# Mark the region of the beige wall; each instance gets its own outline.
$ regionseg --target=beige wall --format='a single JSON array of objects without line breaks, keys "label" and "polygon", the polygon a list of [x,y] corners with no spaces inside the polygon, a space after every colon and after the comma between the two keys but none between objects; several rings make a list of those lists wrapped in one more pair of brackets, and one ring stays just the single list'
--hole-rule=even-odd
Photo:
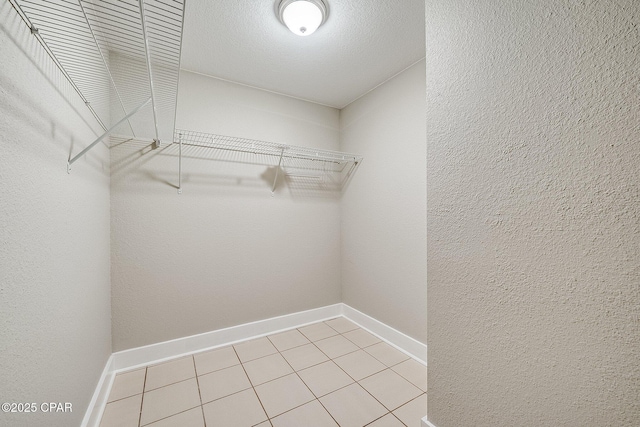
[{"label": "beige wall", "polygon": [[426,343],[426,208],[425,83],[425,61],[421,61],[348,106],[341,111],[341,146],[344,151],[362,154],[364,159],[351,183],[344,193],[341,206],[342,236],[342,293],[344,302],[420,341]]},{"label": "beige wall", "polygon": [[[339,195],[281,183],[271,198],[272,176],[265,165],[250,165],[247,156],[228,154],[225,161],[211,160],[215,154],[206,149],[184,148],[183,194],[177,195],[178,167],[176,146],[152,151],[144,144],[134,143],[119,144],[111,150],[112,162],[111,209],[112,231],[112,294],[114,351],[145,345],[340,302],[340,224]],[[337,150],[339,142],[339,112],[335,109],[183,71],[179,90],[177,128]]]},{"label": "beige wall", "polygon": [[640,3],[633,1],[563,1],[559,2],[435,0],[426,2],[427,57],[428,235],[429,420],[439,427],[480,426],[640,426],[640,265],[640,152],[639,137]]},{"label": "beige wall", "polygon": [[[7,1],[0,5],[0,161],[0,344],[0,394],[2,402],[33,402],[38,404],[38,412],[27,414],[0,414],[0,426],[76,426],[80,424],[106,362],[111,353],[109,221],[109,153],[104,146],[98,145],[83,159],[77,162],[71,175],[66,172],[67,159],[92,141],[101,129]],[[39,405],[44,402],[70,402],[73,413],[43,414]]]}]

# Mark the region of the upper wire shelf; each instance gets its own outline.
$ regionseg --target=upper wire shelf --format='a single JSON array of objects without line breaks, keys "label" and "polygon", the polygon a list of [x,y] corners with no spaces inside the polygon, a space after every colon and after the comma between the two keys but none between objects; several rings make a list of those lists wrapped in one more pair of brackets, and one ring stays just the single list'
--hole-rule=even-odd
[{"label": "upper wire shelf", "polygon": [[[110,133],[153,139],[158,143],[172,140],[174,131],[185,0],[9,0],[25,23],[69,81],[106,133],[87,148],[89,148]],[[71,163],[86,152],[84,151],[69,162]]]},{"label": "upper wire shelf", "polygon": [[[186,130],[176,129],[174,137],[175,142],[180,144],[180,165],[179,192],[181,192],[182,174],[182,145],[214,150],[223,153],[251,154],[255,157],[270,158],[262,163],[276,167],[276,171],[272,187],[273,194],[281,170],[285,179],[292,180],[298,179],[311,180],[316,180],[335,189],[341,189],[350,178],[363,159],[361,155],[330,150],[313,148],[221,135]],[[219,160],[227,160],[231,157],[220,155]]]}]

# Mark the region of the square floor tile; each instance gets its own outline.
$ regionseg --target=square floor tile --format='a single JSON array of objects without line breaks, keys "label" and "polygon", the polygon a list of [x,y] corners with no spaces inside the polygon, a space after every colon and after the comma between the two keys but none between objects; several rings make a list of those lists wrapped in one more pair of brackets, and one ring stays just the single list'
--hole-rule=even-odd
[{"label": "square floor tile", "polygon": [[232,346],[195,354],[194,357],[197,375],[201,375],[240,364],[239,360]]},{"label": "square floor tile", "polygon": [[241,364],[231,367],[209,373],[198,377],[198,381],[202,403],[206,403],[252,387]]},{"label": "square floor tile", "polygon": [[415,399],[395,410],[393,413],[397,417],[408,427],[421,427],[421,419],[424,418],[427,413],[427,394],[425,393]]},{"label": "square floor tile", "polygon": [[365,348],[364,350],[378,360],[384,364],[389,367],[393,366],[401,362],[409,359],[409,356],[402,352],[394,348],[390,345],[384,342],[381,342]]},{"label": "square floor tile", "polygon": [[142,394],[118,400],[107,404],[104,411],[100,425],[100,427],[137,427],[139,422],[142,399]]},{"label": "square floor tile", "polygon": [[309,344],[298,347],[282,352],[282,354],[292,367],[297,371],[323,362],[329,360],[327,356],[322,352],[313,344]]},{"label": "square floor tile", "polygon": [[342,427],[361,427],[387,413],[386,409],[358,384],[353,384],[318,399],[338,423]]},{"label": "square floor tile", "polygon": [[349,331],[342,335],[361,348],[364,348],[380,342],[382,341],[372,334],[368,332],[363,329],[355,329],[357,330]]},{"label": "square floor tile", "polygon": [[303,327],[297,329],[311,341],[315,341],[330,337],[338,334],[338,332],[324,323],[320,322]]},{"label": "square floor tile", "polygon": [[273,335],[269,335],[268,338],[279,351],[283,351],[306,344],[310,342],[305,336],[296,329]]},{"label": "square floor tile", "polygon": [[243,365],[252,384],[255,386],[280,377],[284,376],[293,372],[292,368],[282,356],[278,353],[267,356],[244,363]]},{"label": "square floor tile", "polygon": [[242,363],[279,352],[266,337],[256,339],[238,344],[234,345],[234,347]]},{"label": "square floor tile", "polygon": [[350,377],[332,361],[328,361],[300,371],[299,370],[298,374],[316,397],[320,397],[350,384],[355,381]]},{"label": "square floor tile", "polygon": [[316,341],[314,344],[330,358],[335,358],[358,350],[359,348],[353,343],[341,335],[337,335],[331,337]]},{"label": "square floor tile", "polygon": [[347,354],[347,355],[334,359],[334,362],[340,366],[346,373],[356,380],[360,380],[366,377],[383,370],[387,367],[363,350],[359,350],[359,351]]},{"label": "square floor tile", "polygon": [[197,382],[195,378],[194,378],[149,391],[144,393],[140,425],[145,425],[201,405]]},{"label": "square floor tile", "polygon": [[274,418],[271,420],[274,427],[339,427],[328,412],[327,412],[317,400],[310,402]]},{"label": "square floor tile", "polygon": [[203,405],[203,410],[207,426],[222,427],[250,427],[267,420],[267,417],[253,389],[248,389]]},{"label": "square floor tile", "polygon": [[144,388],[146,369],[142,368],[134,371],[122,373],[116,375],[110,392],[108,402],[110,402],[142,393]]},{"label": "square floor tile", "polygon": [[391,411],[406,403],[423,393],[421,390],[401,376],[390,369],[385,370],[375,374],[360,381],[360,385],[364,388],[380,402]]},{"label": "square floor tile", "polygon": [[265,421],[255,426],[256,427],[272,427],[272,423],[271,425],[270,421]]},{"label": "square floor tile", "polygon": [[392,414],[388,414],[383,417],[377,420],[372,423],[367,425],[367,427],[405,427],[405,425],[400,421]]},{"label": "square floor tile", "polygon": [[147,370],[145,386],[145,391],[156,389],[164,386],[195,377],[195,373],[193,357],[189,356],[148,367]]},{"label": "square floor tile", "polygon": [[392,367],[395,372],[399,374],[425,392],[427,391],[427,367],[416,361],[412,359],[406,361]]},{"label": "square floor tile", "polygon": [[325,323],[333,329],[340,333],[342,333],[359,328],[359,326],[344,317],[337,317],[337,318],[325,321]]},{"label": "square floor tile", "polygon": [[147,425],[150,427],[205,427],[203,413],[201,406],[192,409]]},{"label": "square floor tile", "polygon": [[255,387],[255,391],[259,397],[261,402],[270,418],[274,417],[296,407],[315,399],[315,397],[302,381],[296,374],[291,374]]}]

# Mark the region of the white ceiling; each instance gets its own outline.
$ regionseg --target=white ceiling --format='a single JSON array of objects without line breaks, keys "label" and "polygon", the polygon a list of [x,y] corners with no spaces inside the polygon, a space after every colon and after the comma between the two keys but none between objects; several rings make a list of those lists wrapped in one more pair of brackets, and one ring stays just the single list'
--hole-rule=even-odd
[{"label": "white ceiling", "polygon": [[280,23],[275,13],[275,0],[189,0],[186,4],[181,67],[187,70],[288,95],[340,109],[425,56],[424,0],[327,0],[330,10],[328,20],[312,35],[305,37],[296,36]]}]

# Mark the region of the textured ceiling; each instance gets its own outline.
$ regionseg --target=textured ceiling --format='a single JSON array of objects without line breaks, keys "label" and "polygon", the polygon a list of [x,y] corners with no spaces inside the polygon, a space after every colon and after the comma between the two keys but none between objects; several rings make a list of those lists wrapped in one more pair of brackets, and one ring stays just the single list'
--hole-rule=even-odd
[{"label": "textured ceiling", "polygon": [[313,34],[307,37],[296,36],[280,23],[275,12],[275,0],[188,0],[186,7],[181,65],[183,69],[296,97],[339,108],[343,107],[425,56],[424,0],[328,0],[330,10],[328,20]]}]

